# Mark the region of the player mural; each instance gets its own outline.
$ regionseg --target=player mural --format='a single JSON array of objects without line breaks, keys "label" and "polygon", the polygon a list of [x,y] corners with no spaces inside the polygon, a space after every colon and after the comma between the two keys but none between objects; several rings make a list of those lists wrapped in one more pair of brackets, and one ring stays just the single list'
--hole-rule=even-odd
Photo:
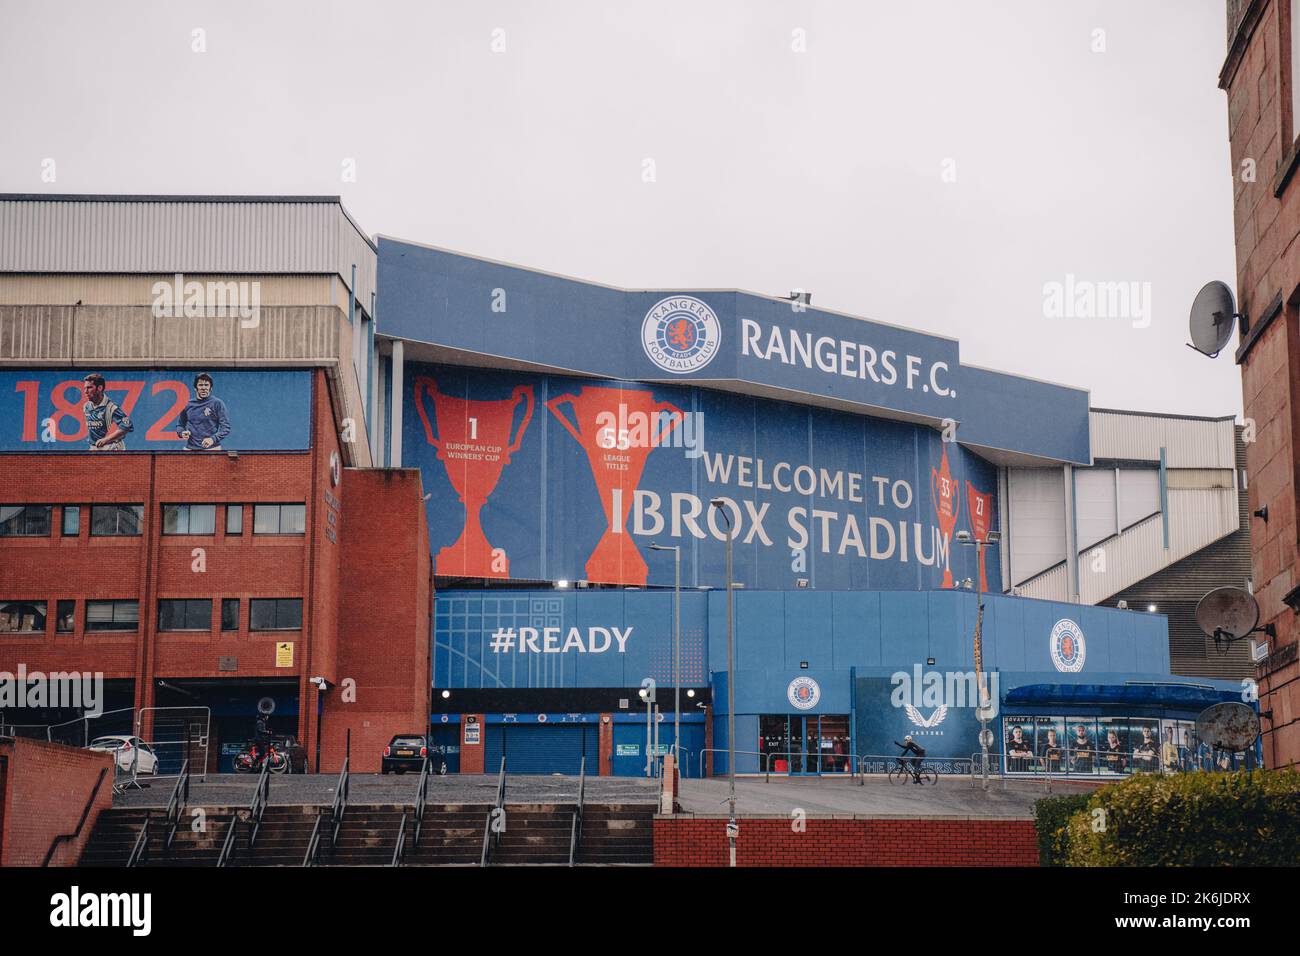
[{"label": "player mural", "polygon": [[179,437],[185,441],[185,449],[191,451],[223,451],[221,441],[232,431],[228,411],[224,402],[212,394],[213,380],[211,375],[205,372],[194,378],[195,397],[188,402],[178,417],[175,430]]},{"label": "player mural", "polygon": [[237,451],[305,451],[310,444],[312,373],[307,370],[228,370],[220,372],[223,397],[217,397],[212,373],[185,369],[131,369],[83,370],[36,369],[0,371],[0,453],[100,452],[104,453],[235,451],[230,439],[237,436]]},{"label": "player mural", "polygon": [[[672,584],[673,562],[651,554],[649,544],[680,545],[684,586],[717,585],[724,581],[728,526],[733,530],[735,579],[751,588],[793,589],[801,578],[822,589],[929,589],[955,585],[980,573],[974,548],[953,548],[952,538],[968,507],[981,539],[998,526],[995,497],[967,489],[997,487],[995,466],[930,427],[668,383],[613,382],[506,371],[408,363],[401,464],[422,470],[431,547],[438,575],[603,583],[636,586]],[[991,591],[1002,587],[997,549],[986,549],[983,581]]]}]

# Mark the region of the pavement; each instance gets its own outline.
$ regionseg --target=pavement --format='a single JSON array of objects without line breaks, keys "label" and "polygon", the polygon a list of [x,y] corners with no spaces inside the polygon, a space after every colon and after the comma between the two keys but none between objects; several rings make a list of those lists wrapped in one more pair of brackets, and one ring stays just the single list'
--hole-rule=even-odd
[{"label": "pavement", "polygon": [[[353,805],[410,805],[415,802],[418,775],[352,774],[349,785],[349,803]],[[268,793],[270,805],[333,805],[338,774],[273,775]],[[427,799],[430,804],[495,804],[498,781],[496,775],[454,774],[430,777]],[[209,774],[205,782],[192,778],[188,805],[209,807],[248,806],[252,801],[258,779],[253,775]],[[529,804],[576,803],[578,784],[577,776],[518,776],[507,777],[506,800],[508,804]],[[586,777],[585,799],[590,804],[657,804],[658,798],[657,781],[619,777]],[[143,777],[144,790],[131,789],[114,797],[113,807],[165,807],[176,782],[174,776],[153,782]]]},{"label": "pavement", "polygon": [[[1033,802],[1049,795],[1042,781],[990,780],[990,790],[985,792],[967,776],[942,775],[936,785],[893,784],[884,776],[869,776],[853,779],[842,777],[789,777],[773,775],[767,783],[763,777],[740,777],[736,779],[737,816],[786,817],[799,808],[809,816],[834,816],[887,818],[1033,819]],[[683,812],[703,816],[724,816],[728,815],[729,785],[726,777],[681,780],[679,801]],[[1052,781],[1051,795],[1085,792],[1095,788],[1094,784]]]}]

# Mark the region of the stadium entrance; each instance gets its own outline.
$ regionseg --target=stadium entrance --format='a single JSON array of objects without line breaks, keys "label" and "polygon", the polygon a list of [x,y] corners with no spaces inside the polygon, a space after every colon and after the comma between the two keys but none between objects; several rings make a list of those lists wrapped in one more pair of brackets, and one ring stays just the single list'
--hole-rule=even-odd
[{"label": "stadium entrance", "polygon": [[790,714],[786,715],[764,715],[760,717],[760,770],[797,775],[814,775],[850,772],[853,751],[849,715],[819,715]]}]

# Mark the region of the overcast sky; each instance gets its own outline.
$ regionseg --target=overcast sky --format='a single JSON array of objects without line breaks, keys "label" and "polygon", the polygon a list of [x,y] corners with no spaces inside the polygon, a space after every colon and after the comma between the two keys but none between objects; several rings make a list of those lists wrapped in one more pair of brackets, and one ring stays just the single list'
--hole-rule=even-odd
[{"label": "overcast sky", "polygon": [[[933,0],[917,3],[730,0],[300,3],[69,3],[0,1],[0,79],[6,114],[0,133],[0,190],[12,192],[338,194],[363,229],[624,287],[665,289],[735,287],[773,295],[807,288],[816,305],[958,338],[963,362],[1088,388],[1095,406],[1207,415],[1240,414],[1240,374],[1228,353],[1212,362],[1185,348],[1188,306],[1204,281],[1235,276],[1226,99],[1216,84],[1226,47],[1223,0]],[[1137,282],[1129,315],[1049,317],[1044,288],[1076,282]],[[41,181],[45,159],[55,160],[56,182]],[[356,182],[342,180],[351,159]]]}]

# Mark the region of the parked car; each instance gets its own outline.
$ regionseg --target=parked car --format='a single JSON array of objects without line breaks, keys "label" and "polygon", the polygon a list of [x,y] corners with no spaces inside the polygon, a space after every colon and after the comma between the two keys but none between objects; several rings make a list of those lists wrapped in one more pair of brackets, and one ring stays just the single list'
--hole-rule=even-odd
[{"label": "parked car", "polygon": [[420,734],[400,734],[394,736],[389,745],[384,748],[382,760],[382,774],[387,774],[391,771],[400,774],[410,770],[419,772],[427,756],[431,760],[431,773],[446,774],[446,759],[440,750],[431,746],[427,738]]},{"label": "parked car", "polygon": [[115,752],[118,768],[123,771],[130,772],[134,766],[137,775],[156,775],[158,771],[158,759],[152,748],[139,737],[126,735],[116,735],[99,737],[92,741],[87,749],[100,752]]}]

